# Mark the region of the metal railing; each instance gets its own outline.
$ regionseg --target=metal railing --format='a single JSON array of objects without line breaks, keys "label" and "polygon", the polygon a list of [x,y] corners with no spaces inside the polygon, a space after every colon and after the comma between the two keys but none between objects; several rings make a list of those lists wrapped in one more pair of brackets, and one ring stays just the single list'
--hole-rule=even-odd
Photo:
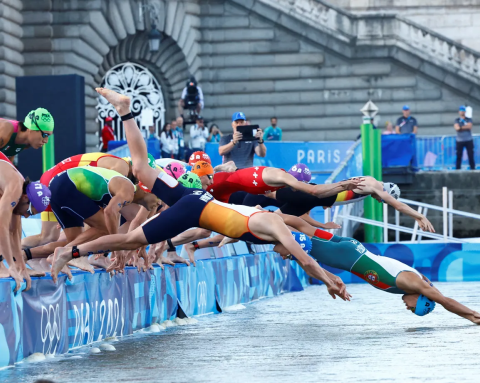
[{"label": "metal railing", "polygon": [[[456,168],[456,135],[445,136],[416,136],[416,152],[418,167],[423,170],[451,170]],[[474,151],[475,163],[480,165],[480,135],[474,135]],[[466,150],[464,150],[462,160],[462,168],[468,168],[468,160]]]},{"label": "metal railing", "polygon": [[[346,157],[339,165],[324,183],[329,184],[350,178],[363,175],[362,147],[360,138],[347,150]],[[332,220],[342,226],[342,236],[349,237],[353,236],[354,233],[360,223],[352,220],[343,220],[342,215],[343,214],[360,217],[363,215],[363,201],[352,204],[338,206],[333,209],[333,218],[332,215],[332,209],[325,209],[325,223],[332,221]]]},{"label": "metal railing", "polygon": [[[427,217],[429,210],[442,211],[443,230],[443,234],[420,231],[416,220],[413,228],[406,227],[400,225],[400,213],[395,210],[395,224],[388,223],[388,204],[383,204],[383,222],[373,220],[364,218],[352,212],[347,209],[340,212],[339,206],[335,207],[334,217],[342,219],[344,227],[342,227],[342,236],[350,236],[345,234],[349,230],[344,228],[352,221],[358,224],[360,223],[383,227],[383,241],[388,244],[388,230],[395,230],[395,242],[400,242],[400,232],[413,234],[409,242],[414,242],[421,243],[424,237],[440,242],[463,243],[468,243],[466,239],[457,238],[453,236],[453,216],[456,215],[468,218],[476,219],[480,219],[480,215],[453,209],[453,191],[448,191],[447,187],[442,187],[442,206],[433,205],[406,199],[399,199],[400,202],[418,207],[417,211]],[[352,205],[343,205],[347,207]]]}]

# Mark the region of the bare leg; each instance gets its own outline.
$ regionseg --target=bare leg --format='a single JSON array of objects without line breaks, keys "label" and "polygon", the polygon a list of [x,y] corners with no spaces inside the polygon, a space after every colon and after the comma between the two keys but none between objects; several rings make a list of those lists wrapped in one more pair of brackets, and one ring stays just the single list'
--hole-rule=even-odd
[{"label": "bare leg", "polygon": [[3,262],[4,261],[0,262],[0,278],[9,278],[10,276],[10,274],[8,270],[3,263]]},{"label": "bare leg", "polygon": [[[151,168],[148,163],[148,152],[142,135],[134,119],[133,118],[123,122],[128,145],[132,156],[133,170],[135,176],[147,187],[151,190],[152,189],[160,170],[154,169]],[[130,111],[130,98],[126,96],[117,93],[111,90],[103,88],[96,88],[96,91],[109,101],[115,108],[118,114],[121,116],[127,115]]]},{"label": "bare leg", "polygon": [[[87,255],[95,254],[119,250],[133,250],[148,244],[144,234],[143,229],[140,227],[127,234],[117,234],[104,236],[86,244],[79,245],[78,248],[81,257],[74,260],[77,261]],[[64,247],[55,249],[55,262],[52,268],[52,277],[55,283],[56,282],[58,273],[65,265],[67,263],[72,260],[72,247]],[[91,267],[86,259],[87,266],[91,268]]]},{"label": "bare leg", "polygon": [[25,238],[21,241],[22,248],[30,248],[44,245],[48,243],[57,241],[60,235],[60,228],[57,227],[57,222],[46,221],[42,221],[41,233],[37,235],[30,236]]}]

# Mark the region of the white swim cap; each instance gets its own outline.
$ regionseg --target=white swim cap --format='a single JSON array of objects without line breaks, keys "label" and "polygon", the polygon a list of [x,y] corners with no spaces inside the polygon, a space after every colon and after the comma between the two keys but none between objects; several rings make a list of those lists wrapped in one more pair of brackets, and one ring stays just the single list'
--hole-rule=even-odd
[{"label": "white swim cap", "polygon": [[384,182],[383,185],[384,191],[386,191],[388,193],[393,197],[398,200],[400,197],[401,192],[397,184],[389,182]]}]

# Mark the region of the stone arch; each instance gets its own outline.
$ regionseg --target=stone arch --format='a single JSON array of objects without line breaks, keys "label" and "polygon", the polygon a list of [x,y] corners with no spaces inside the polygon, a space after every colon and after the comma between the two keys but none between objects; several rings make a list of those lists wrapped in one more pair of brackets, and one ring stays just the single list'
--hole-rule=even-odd
[{"label": "stone arch", "polygon": [[127,62],[131,62],[140,64],[150,70],[162,87],[166,110],[166,118],[173,118],[175,115],[177,101],[190,73],[189,65],[186,61],[185,55],[175,41],[169,36],[163,38],[158,52],[152,54],[149,50],[147,32],[142,32],[127,37],[121,41],[105,56],[102,64],[95,78],[96,82],[100,84],[106,72],[115,66]]}]

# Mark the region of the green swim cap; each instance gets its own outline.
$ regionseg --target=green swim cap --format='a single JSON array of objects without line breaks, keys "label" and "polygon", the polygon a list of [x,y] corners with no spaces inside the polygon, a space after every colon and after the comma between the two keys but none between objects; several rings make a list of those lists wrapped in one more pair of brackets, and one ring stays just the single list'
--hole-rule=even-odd
[{"label": "green swim cap", "polygon": [[[151,168],[156,169],[157,167],[154,157],[150,154],[148,152],[148,164]],[[131,157],[122,157],[122,159],[126,161],[129,165],[133,165],[133,163]]]},{"label": "green swim cap", "polygon": [[38,131],[39,129],[45,132],[53,132],[54,128],[54,121],[53,117],[48,110],[42,108],[38,108],[35,110],[30,111],[28,115],[25,117],[24,122],[25,127],[29,129]]},{"label": "green swim cap", "polygon": [[189,172],[182,175],[182,176],[178,178],[178,182],[185,187],[190,188],[202,189],[202,186],[200,178],[195,174],[191,172]]},{"label": "green swim cap", "polygon": [[149,165],[151,168],[156,169],[156,164],[155,159],[149,152],[148,154],[148,161]]}]

